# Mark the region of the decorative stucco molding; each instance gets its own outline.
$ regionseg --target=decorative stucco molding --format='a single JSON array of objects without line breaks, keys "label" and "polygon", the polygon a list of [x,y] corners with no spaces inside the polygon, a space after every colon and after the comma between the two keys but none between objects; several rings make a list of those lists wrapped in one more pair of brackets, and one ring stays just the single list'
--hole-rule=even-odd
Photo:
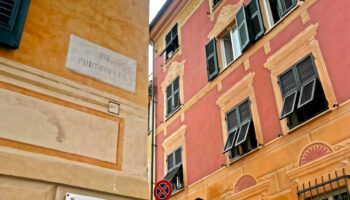
[{"label": "decorative stucco molding", "polygon": [[164,99],[164,118],[166,115],[166,89],[175,79],[175,78],[179,77],[180,101],[180,105],[183,105],[184,101],[183,79],[184,69],[185,60],[184,59],[181,63],[177,62],[176,61],[172,62],[164,79],[161,85],[162,90]]},{"label": "decorative stucco molding", "polygon": [[328,145],[321,142],[315,142],[315,143],[308,145],[303,151],[299,159],[299,166],[301,166],[313,161],[317,159],[327,155],[333,152],[333,150]]},{"label": "decorative stucco molding", "polygon": [[229,26],[232,22],[234,22],[236,14],[243,3],[243,0],[240,0],[237,4],[233,5],[228,5],[222,8],[220,12],[216,22],[211,32],[209,33],[208,38],[209,39],[214,38],[212,37],[217,37],[221,32],[225,30],[225,28]]},{"label": "decorative stucco molding", "polygon": [[262,199],[266,196],[269,189],[270,182],[266,181],[257,184],[246,189],[237,193],[234,192],[233,189],[221,195],[221,198],[225,200],[250,200],[254,199],[258,200]]}]

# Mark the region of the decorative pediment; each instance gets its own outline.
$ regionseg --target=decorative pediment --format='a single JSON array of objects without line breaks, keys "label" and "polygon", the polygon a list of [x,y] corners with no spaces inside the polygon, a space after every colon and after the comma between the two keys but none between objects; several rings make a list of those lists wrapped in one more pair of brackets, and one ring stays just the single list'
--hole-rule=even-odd
[{"label": "decorative pediment", "polygon": [[299,160],[299,166],[305,165],[306,164],[312,161],[327,155],[333,152],[333,150],[327,145],[323,143],[319,142],[315,143],[314,143],[306,147],[302,153]]},{"label": "decorative pediment", "polygon": [[183,76],[184,70],[184,66],[185,60],[180,63],[176,62],[172,62],[171,66],[169,68],[164,80],[161,85],[163,91],[165,91],[166,87],[178,76]]},{"label": "decorative pediment", "polygon": [[216,24],[215,25],[210,33],[209,32],[208,38],[210,39],[217,36],[228,26],[232,23],[235,19],[236,14],[243,3],[243,0],[240,0],[237,4],[233,5],[228,5],[222,8],[217,18]]}]

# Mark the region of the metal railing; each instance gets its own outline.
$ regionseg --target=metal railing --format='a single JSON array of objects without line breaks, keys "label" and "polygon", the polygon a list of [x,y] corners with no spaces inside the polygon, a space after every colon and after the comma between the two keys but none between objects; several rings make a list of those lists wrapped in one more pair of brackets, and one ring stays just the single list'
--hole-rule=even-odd
[{"label": "metal railing", "polygon": [[336,170],[334,173],[333,179],[330,173],[326,179],[322,176],[320,182],[316,177],[313,184],[311,181],[308,181],[308,184],[303,183],[301,188],[300,189],[297,185],[297,190],[298,200],[350,200],[350,196],[348,186],[348,180],[346,180],[350,178],[350,175],[346,175],[344,167],[342,170],[342,175],[338,176],[338,172]]}]

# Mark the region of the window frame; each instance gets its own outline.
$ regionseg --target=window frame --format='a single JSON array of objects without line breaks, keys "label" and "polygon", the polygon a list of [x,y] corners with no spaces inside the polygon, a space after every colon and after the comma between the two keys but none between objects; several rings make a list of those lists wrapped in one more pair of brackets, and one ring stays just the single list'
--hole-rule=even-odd
[{"label": "window frame", "polygon": [[316,22],[316,24],[311,24],[298,34],[294,37],[276,52],[269,56],[263,66],[270,72],[270,78],[274,96],[275,98],[277,113],[280,113],[283,102],[283,98],[281,94],[281,89],[278,83],[278,76],[289,68],[294,64],[296,60],[300,60],[306,56],[311,53],[314,57],[314,61],[322,88],[326,99],[328,103],[328,111],[322,113],[291,129],[287,125],[287,120],[285,119],[279,120],[282,130],[282,134],[285,135],[296,130],[297,129],[302,128],[303,125],[322,116],[332,110],[337,108],[333,106],[337,104],[337,100],[328,74],[326,65],[317,39],[316,40],[317,31],[319,26]]},{"label": "window frame", "polygon": [[[241,155],[236,155],[234,156],[232,152],[235,150],[231,148],[235,148],[242,149],[242,143],[246,142],[247,138],[247,136],[249,133],[250,128],[254,128],[255,127],[250,127],[253,123],[254,125],[251,107],[251,102],[249,96],[242,101],[231,109],[225,113],[226,131],[227,129],[228,136],[234,132],[235,131],[234,141],[232,141],[231,147],[228,151],[225,152],[225,149],[222,151],[226,153],[229,152],[229,157],[231,161],[231,162],[241,157],[242,157],[258,148],[258,142],[255,131],[254,132],[255,137],[256,145],[257,146],[249,150]],[[241,114],[239,109],[244,103],[248,103],[248,107],[250,115],[248,119],[242,120],[241,118]],[[238,124],[230,129],[229,130],[228,116],[231,112],[235,112],[237,123]],[[249,123],[249,126],[244,140],[237,144],[242,128],[242,126],[247,123]],[[226,147],[226,143],[225,142],[224,148]],[[226,138],[229,139],[229,137]]]},{"label": "window frame", "polygon": [[224,154],[226,159],[226,164],[229,165],[240,159],[253,153],[260,148],[259,144],[263,144],[263,138],[262,131],[258,109],[253,85],[253,81],[256,73],[250,72],[237,83],[230,88],[223,94],[220,96],[216,102],[220,109],[221,119],[221,123],[223,138],[223,149],[229,134],[227,130],[227,125],[225,119],[225,114],[239,104],[248,98],[249,98],[250,102],[250,107],[251,117],[254,121],[253,125],[255,133],[255,137],[257,142],[257,147],[249,152],[239,157],[231,160],[229,154]]},{"label": "window frame", "polygon": [[[177,170],[171,179],[172,180],[168,180],[172,185],[173,178],[175,178],[178,173],[183,173],[179,176],[182,176],[182,183],[181,181],[182,187],[177,189],[175,189],[177,188],[172,186],[172,195],[178,192],[183,190],[185,187],[185,177],[183,159],[183,150],[182,146],[180,146],[176,148],[168,154],[167,154],[166,158],[166,162],[167,170],[165,175],[164,178],[170,173],[173,173],[174,170]],[[173,165],[169,170],[168,167],[168,159],[172,154],[173,156]],[[176,153],[179,149],[181,158],[179,163],[177,165],[176,162]]]},{"label": "window frame", "polygon": [[[236,30],[238,35],[238,33],[237,26],[235,25],[227,31],[220,39],[220,45],[221,57],[223,65],[223,66],[222,70],[226,69],[229,66],[243,54],[240,42],[239,43],[240,51],[239,49],[240,53],[239,55],[236,55],[236,51],[234,43],[234,33]],[[223,39],[223,38],[228,32],[230,36],[231,45],[232,49],[233,58],[231,62],[227,63],[226,58],[227,57],[225,49],[225,45]],[[240,40],[239,36],[238,39],[239,40]]]},{"label": "window frame", "polygon": [[[323,95],[325,96],[325,100],[327,101],[323,87],[319,77],[316,65],[314,60],[315,58],[312,53],[309,53],[301,59],[299,60],[291,66],[278,76],[278,81],[281,93],[281,95],[283,99],[283,105],[281,109],[280,116],[280,120],[284,118],[288,118],[288,122],[289,122],[289,118],[290,115],[295,112],[299,112],[297,111],[305,109],[303,107],[308,103],[304,103],[303,106],[298,106],[299,104],[301,95],[301,91],[304,85],[315,79],[315,88],[317,83],[321,84],[321,85],[318,86],[321,87]],[[314,75],[308,79],[303,83],[301,82],[301,78],[299,75],[297,66],[301,63],[308,59],[311,59],[312,67],[314,71]],[[290,91],[289,91],[284,94],[283,89],[281,85],[281,77],[285,74],[289,72],[291,69],[296,83],[296,87]],[[293,102],[293,107],[292,111],[288,113],[283,115],[284,106],[286,102],[285,101],[286,97],[287,97],[295,93],[296,93],[296,95]],[[289,123],[288,124],[289,129],[292,129],[321,114],[329,109],[329,105],[323,110],[319,110],[319,113],[313,113],[315,114],[308,117],[306,118],[308,119],[300,120],[300,122],[298,118],[298,123],[295,125],[290,125],[289,127]],[[313,93],[315,93],[315,90],[313,90]]]},{"label": "window frame", "polygon": [[[262,0],[265,8],[266,17],[268,22],[269,28],[268,30],[270,30],[272,29],[278,24],[286,17],[295,9],[298,7],[298,1],[300,0],[293,0],[295,1],[295,5],[292,7],[282,15],[281,17],[279,7],[277,11],[279,16],[280,17],[278,21],[274,22],[273,15],[272,16],[272,11],[270,3],[270,0]],[[282,1],[280,0],[276,0],[277,6],[278,8],[279,6],[279,1]],[[267,31],[264,32],[267,33]]]},{"label": "window frame", "polygon": [[[166,118],[168,118],[172,116],[181,106],[181,101],[180,94],[181,96],[180,87],[180,76],[177,76],[166,88],[165,92],[166,104]],[[174,106],[175,102],[175,93],[179,94],[178,95],[178,105],[177,107],[172,107],[172,110],[170,111],[167,109],[169,108],[168,105],[169,99],[171,99],[172,105],[173,106]],[[172,90],[170,97],[167,96],[167,91],[170,86]],[[178,88],[175,92],[174,90],[174,87],[175,81],[178,81]]]},{"label": "window frame", "polygon": [[[176,53],[179,49],[180,48],[179,37],[179,32],[178,23],[176,23],[170,30],[166,35],[164,39],[165,41],[164,58],[164,62],[166,62],[170,60]],[[172,55],[168,57],[167,58],[168,54],[167,50],[170,45],[173,45],[174,41],[175,43],[175,38],[177,41],[177,48],[173,50]],[[176,34],[174,37],[172,34],[174,28],[176,28]],[[168,35],[170,35],[170,40],[168,44],[166,39],[168,36]]]}]

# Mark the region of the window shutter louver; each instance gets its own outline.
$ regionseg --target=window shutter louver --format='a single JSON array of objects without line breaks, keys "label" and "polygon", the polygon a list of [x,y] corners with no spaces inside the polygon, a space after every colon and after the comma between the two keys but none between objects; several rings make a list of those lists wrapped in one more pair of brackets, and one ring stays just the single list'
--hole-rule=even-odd
[{"label": "window shutter louver", "polygon": [[280,17],[282,17],[293,8],[296,4],[296,0],[278,0],[277,3],[278,1],[279,13]]},{"label": "window shutter louver", "polygon": [[176,150],[175,153],[175,165],[177,165],[181,163],[182,163],[182,158],[181,154],[182,148],[180,148]]},{"label": "window shutter louver", "polygon": [[167,88],[166,92],[167,96],[167,114],[170,114],[172,110],[172,105],[173,107],[172,102],[172,84],[170,84]]},{"label": "window shutter louver", "polygon": [[284,98],[284,102],[282,108],[280,116],[280,120],[286,117],[292,113],[293,111],[294,113],[296,99],[298,90],[295,90],[294,92],[288,95]]},{"label": "window shutter louver", "polygon": [[174,155],[172,152],[169,156],[168,154],[167,160],[168,164],[167,162],[168,166],[168,171],[170,171],[174,166]]},{"label": "window shutter louver", "polygon": [[251,120],[248,121],[242,124],[238,134],[237,139],[235,145],[236,146],[240,145],[242,143],[246,140],[249,129],[250,128]]},{"label": "window shutter louver", "polygon": [[300,83],[303,84],[309,80],[315,77],[316,77],[316,72],[315,67],[313,61],[313,57],[311,56],[309,56],[307,57],[296,65],[297,70],[298,72]]},{"label": "window shutter louver", "polygon": [[236,23],[237,29],[239,34],[238,34],[240,39],[242,51],[246,50],[250,42],[249,32],[247,20],[246,14],[245,7],[243,4],[242,6],[236,15]]},{"label": "window shutter louver", "polygon": [[289,92],[293,91],[293,90],[297,89],[297,84],[296,79],[292,68],[285,73],[279,77],[281,87],[282,91],[282,95],[284,96],[285,95]]},{"label": "window shutter louver", "polygon": [[227,126],[227,127],[230,132],[238,126],[238,122],[237,117],[236,109],[235,109],[231,111],[226,114],[227,122],[226,120]]},{"label": "window shutter louver", "polygon": [[246,101],[239,106],[239,110],[240,118],[241,123],[242,123],[246,121],[251,119],[250,108],[249,102],[248,100]]},{"label": "window shutter louver", "polygon": [[237,129],[235,130],[231,133],[229,134],[225,144],[224,147],[222,154],[223,152],[223,154],[231,150],[235,142],[237,131]]},{"label": "window shutter louver", "polygon": [[299,108],[310,102],[314,99],[315,90],[316,86],[316,78],[314,78],[304,84],[301,89],[300,96],[299,100],[298,107]]},{"label": "window shutter louver", "polygon": [[250,18],[250,22],[252,31],[251,30],[252,35],[251,39],[252,38],[254,42],[258,40],[264,34],[265,30],[260,9],[259,1],[257,0],[251,0],[249,4],[245,7],[247,8],[247,12]]},{"label": "window shutter louver", "polygon": [[207,71],[208,81],[212,80],[218,73],[219,72],[218,65],[217,55],[216,48],[216,42],[214,37],[213,39],[206,44],[205,49],[206,53],[206,57]]},{"label": "window shutter louver", "polygon": [[18,48],[22,34],[26,16],[27,16],[27,12],[29,7],[30,0],[0,0],[0,43],[8,47],[13,48]]}]

